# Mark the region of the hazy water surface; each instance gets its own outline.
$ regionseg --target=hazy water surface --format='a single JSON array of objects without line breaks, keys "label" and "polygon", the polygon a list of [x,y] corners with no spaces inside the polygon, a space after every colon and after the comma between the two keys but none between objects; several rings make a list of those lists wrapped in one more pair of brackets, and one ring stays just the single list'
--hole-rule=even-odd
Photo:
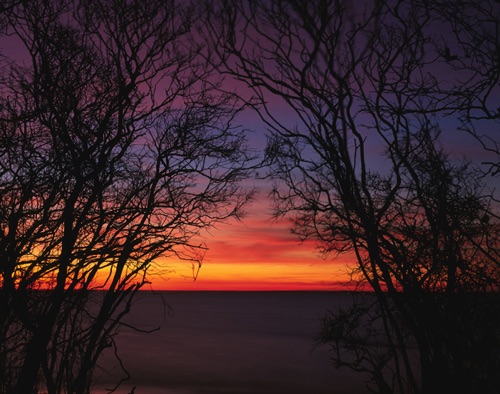
[{"label": "hazy water surface", "polygon": [[[119,388],[118,393],[129,393],[134,386],[136,394],[183,393],[366,393],[364,378],[347,370],[335,370],[331,365],[327,347],[315,348],[313,340],[319,329],[319,318],[327,310],[350,302],[350,296],[342,293],[316,292],[163,292],[162,296],[172,309],[172,313],[165,315],[161,298],[153,294],[144,292],[136,303],[127,321],[145,329],[161,326],[161,330],[148,334],[139,333],[126,328],[122,329],[118,341],[120,353],[131,375],[131,379]],[[106,374],[101,371],[101,387],[108,387]],[[105,368],[118,373],[118,368],[108,363]]]}]

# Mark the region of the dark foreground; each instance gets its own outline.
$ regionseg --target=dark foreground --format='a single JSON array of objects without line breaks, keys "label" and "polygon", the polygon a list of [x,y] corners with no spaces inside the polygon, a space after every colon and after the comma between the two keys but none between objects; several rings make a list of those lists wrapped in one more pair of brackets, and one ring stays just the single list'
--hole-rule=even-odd
[{"label": "dark foreground", "polygon": [[[349,296],[342,293],[312,292],[165,292],[161,294],[174,312],[165,315],[160,297],[147,293],[142,294],[127,321],[143,329],[150,329],[161,325],[161,330],[148,334],[140,333],[126,328],[122,329],[118,341],[120,353],[132,377],[118,389],[117,393],[130,393],[135,386],[135,394],[186,393],[366,393],[364,377],[347,370],[334,370],[329,360],[328,347],[315,347],[313,338],[317,335],[319,328],[319,317],[327,310],[349,302]],[[95,392],[104,392],[118,376],[124,376],[119,370],[117,363],[112,363],[108,356],[103,366],[107,371],[97,370],[98,381]]]}]

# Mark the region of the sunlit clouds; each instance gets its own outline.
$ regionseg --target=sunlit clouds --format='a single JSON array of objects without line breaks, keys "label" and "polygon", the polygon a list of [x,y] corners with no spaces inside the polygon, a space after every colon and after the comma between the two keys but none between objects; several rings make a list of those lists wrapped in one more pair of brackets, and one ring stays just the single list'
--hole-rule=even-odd
[{"label": "sunlit clouds", "polygon": [[318,254],[313,241],[299,242],[289,229],[290,225],[287,221],[275,221],[270,219],[270,214],[262,209],[262,204],[255,204],[248,216],[241,222],[234,222],[213,230],[206,240],[209,249],[205,255],[202,266],[195,281],[193,276],[198,270],[189,263],[170,259],[159,260],[160,265],[171,269],[168,275],[154,278],[152,288],[157,289],[180,290],[345,290],[348,279],[346,265],[350,260],[349,256],[344,256],[323,258]]}]

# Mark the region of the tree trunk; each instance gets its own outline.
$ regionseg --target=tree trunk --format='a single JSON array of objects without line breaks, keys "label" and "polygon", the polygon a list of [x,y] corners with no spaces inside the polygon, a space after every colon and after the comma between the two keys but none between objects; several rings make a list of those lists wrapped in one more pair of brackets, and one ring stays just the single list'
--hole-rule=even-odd
[{"label": "tree trunk", "polygon": [[47,320],[49,319],[43,319],[45,321],[40,324],[39,329],[33,336],[25,352],[24,363],[20,371],[17,382],[12,394],[27,394],[36,392],[39,380],[39,375],[43,358],[47,348],[47,345],[50,339],[51,330],[50,329],[51,325]]}]

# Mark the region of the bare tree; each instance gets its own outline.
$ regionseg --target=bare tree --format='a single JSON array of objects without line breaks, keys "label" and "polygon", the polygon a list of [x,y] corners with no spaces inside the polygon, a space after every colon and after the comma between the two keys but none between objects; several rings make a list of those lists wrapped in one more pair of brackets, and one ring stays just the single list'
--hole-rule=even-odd
[{"label": "bare tree", "polygon": [[57,0],[20,2],[2,11],[3,36],[20,43],[19,52],[9,59],[7,52],[2,60],[0,80],[0,347],[0,392],[21,394],[43,389],[50,393],[87,393],[91,390],[93,372],[104,349],[114,346],[114,338],[123,316],[129,312],[134,295],[150,278],[149,272],[156,258],[162,255],[175,255],[198,263],[199,250],[206,248],[198,237],[202,230],[230,217],[239,217],[251,194],[240,187],[238,182],[246,176],[250,157],[246,146],[244,130],[233,124],[239,110],[237,97],[221,91],[219,79],[201,55],[202,49],[192,37],[194,21],[199,17],[195,4],[173,1],[87,1]]},{"label": "bare tree", "polygon": [[[354,282],[374,291],[378,301],[369,309],[369,321],[380,325],[388,351],[364,365],[369,347],[351,347],[359,355],[346,363],[343,354],[337,353],[337,364],[370,370],[379,391],[422,392],[492,392],[499,387],[494,372],[498,367],[499,326],[491,322],[498,310],[499,270],[499,220],[497,199],[483,174],[496,174],[498,119],[494,97],[498,97],[499,7],[488,1],[462,2],[451,10],[448,2],[386,1],[354,5],[345,1],[275,1],[221,2],[220,9],[209,8],[216,22],[209,24],[213,45],[223,63],[222,71],[248,84],[254,95],[248,99],[268,125],[270,133],[267,155],[276,185],[273,192],[277,216],[290,216],[294,222],[293,230],[301,239],[316,238],[324,254],[353,253],[358,261],[352,272]],[[464,136],[463,129],[476,136],[492,154],[483,167],[452,156],[441,147],[442,132]],[[327,324],[362,329],[369,326],[354,319],[342,321],[343,314],[334,314]],[[339,330],[330,339],[340,344],[352,343],[353,333]],[[277,100],[295,115],[296,123],[274,110]],[[417,347],[419,362],[415,366],[413,345]],[[481,125],[483,134],[476,131]]]},{"label": "bare tree", "polygon": [[500,24],[498,17],[498,5],[491,1],[467,3],[463,6],[456,8],[446,2],[438,5],[435,11],[450,22],[449,30],[453,32],[454,41],[452,49],[442,38],[440,48],[445,60],[452,64],[454,71],[464,77],[470,78],[467,89],[462,92],[463,104],[460,116],[460,129],[469,133],[480,142],[488,158],[484,160],[484,167],[489,175],[498,176],[500,169],[500,150],[498,139],[491,135],[487,130],[498,130],[500,119],[500,106],[498,100],[498,86],[500,78],[499,30]]}]

